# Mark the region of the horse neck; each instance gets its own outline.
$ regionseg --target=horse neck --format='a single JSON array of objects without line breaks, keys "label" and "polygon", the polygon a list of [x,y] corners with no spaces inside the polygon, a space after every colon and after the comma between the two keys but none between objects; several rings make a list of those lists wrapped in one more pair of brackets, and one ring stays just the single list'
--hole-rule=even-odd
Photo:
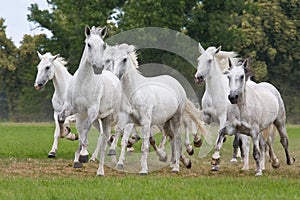
[{"label": "horse neck", "polygon": [[227,82],[228,82],[227,78],[224,76],[220,69],[218,64],[214,58],[212,69],[211,67],[211,70],[209,75],[206,79],[206,91],[213,97],[217,96],[221,96],[227,98],[227,96],[229,93],[229,87]]},{"label": "horse neck", "polygon": [[127,65],[126,70],[121,80],[122,84],[123,91],[127,94],[131,94],[131,92],[135,90],[138,86],[144,83],[146,78],[140,74],[136,68],[131,60],[130,61],[130,66],[128,66]]},{"label": "horse neck", "polygon": [[87,61],[86,50],[84,50],[80,63],[78,70],[77,77],[79,78],[76,78],[81,80],[79,81],[83,81],[83,80],[87,81],[91,81],[93,76],[95,76],[95,75],[92,68],[91,64]]},{"label": "horse neck", "polygon": [[237,105],[239,108],[241,114],[242,116],[243,111],[246,111],[248,106],[250,106],[250,103],[253,102],[254,99],[252,98],[255,93],[253,92],[251,87],[247,86],[247,83],[245,83],[245,86],[241,95],[239,98]]},{"label": "horse neck", "polygon": [[63,65],[57,62],[54,63],[55,69],[55,75],[53,79],[53,83],[55,90],[55,91],[58,96],[62,96],[65,95],[66,91],[67,91],[68,85],[72,76]]}]

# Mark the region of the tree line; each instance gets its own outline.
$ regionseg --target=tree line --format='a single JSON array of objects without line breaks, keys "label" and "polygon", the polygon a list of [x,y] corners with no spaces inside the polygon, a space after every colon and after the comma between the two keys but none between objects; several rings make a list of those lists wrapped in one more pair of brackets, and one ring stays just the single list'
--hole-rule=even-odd
[{"label": "tree line", "polygon": [[[108,37],[124,31],[142,27],[158,27],[167,28],[181,32],[199,42],[205,47],[221,45],[223,50],[237,52],[241,58],[251,58],[256,81],[268,81],[275,85],[281,93],[286,105],[288,123],[300,123],[300,27],[300,2],[296,0],[217,0],[213,1],[205,0],[126,0],[87,0],[83,1],[65,0],[48,0],[49,10],[41,10],[37,4],[31,4],[29,8],[28,21],[33,22],[37,27],[47,29],[53,34],[50,38],[43,34],[33,36],[24,34],[20,47],[16,47],[6,35],[5,19],[0,17],[0,121],[45,121],[52,120],[51,98],[53,93],[53,87],[49,83],[43,91],[35,91],[33,84],[37,70],[36,67],[39,61],[36,51],[44,52],[58,53],[68,61],[69,71],[73,74],[78,67],[84,45],[84,26],[89,25],[107,26],[109,28]],[[139,64],[153,62],[165,64],[171,66],[190,79],[191,83],[198,93],[200,99],[204,88],[197,86],[193,83],[193,75],[197,69],[185,66],[191,65],[181,58],[171,53],[153,49],[139,51]]]}]

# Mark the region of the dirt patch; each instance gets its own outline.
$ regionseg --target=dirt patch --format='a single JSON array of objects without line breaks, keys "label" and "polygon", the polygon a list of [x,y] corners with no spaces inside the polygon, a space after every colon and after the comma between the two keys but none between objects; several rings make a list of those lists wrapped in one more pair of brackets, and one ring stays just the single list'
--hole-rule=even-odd
[{"label": "dirt patch", "polygon": [[[20,160],[11,158],[9,159],[0,159],[0,178],[27,177],[35,178],[42,177],[95,177],[98,167],[98,162],[93,162],[85,163],[81,169],[73,169],[73,160],[57,159],[26,159]],[[241,171],[242,163],[237,164],[233,164],[224,160],[221,164],[221,170],[218,172],[212,172],[210,169],[210,160],[208,159],[196,160],[195,158],[191,169],[187,169],[181,164],[181,172],[178,174],[172,174],[169,166],[148,174],[151,176],[169,176],[192,177],[206,176],[207,177],[230,176],[237,177],[254,176],[254,171],[255,165],[251,164],[251,169],[247,171]],[[300,179],[300,166],[296,161],[292,166],[287,166],[285,163],[281,163],[280,169],[273,169],[267,162],[266,169],[264,172],[264,176],[284,177],[295,179]],[[132,173],[122,172],[106,166],[105,169],[105,176],[122,177]]]}]

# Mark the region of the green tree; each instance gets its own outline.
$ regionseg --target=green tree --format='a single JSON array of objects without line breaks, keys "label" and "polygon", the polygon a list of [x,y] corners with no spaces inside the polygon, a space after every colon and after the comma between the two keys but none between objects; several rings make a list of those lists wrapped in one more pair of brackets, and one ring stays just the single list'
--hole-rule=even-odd
[{"label": "green tree", "polygon": [[39,59],[37,55],[37,51],[43,50],[45,45],[49,42],[45,34],[35,35],[37,36],[24,35],[19,50],[17,65],[16,69],[14,72],[14,85],[10,85],[9,89],[10,93],[14,93],[14,98],[11,102],[12,106],[11,111],[10,109],[11,120],[16,121],[44,121],[51,120],[53,111],[51,104],[51,99],[53,92],[53,87],[51,87],[51,83],[48,83],[48,87],[47,87],[42,91],[36,91],[33,86],[35,78],[37,71],[36,67],[39,62]]},{"label": "green tree", "polygon": [[4,19],[0,18],[0,120],[2,119],[6,119],[6,121],[9,117],[9,111],[13,105],[10,104],[11,100],[12,102],[13,96],[9,94],[8,87],[8,86],[12,85],[14,80],[12,76],[16,68],[17,48],[16,48],[11,40],[7,38],[6,33],[6,26],[4,25],[5,21]]},{"label": "green tree", "polygon": [[113,9],[121,5],[123,1],[119,0],[113,0],[109,1],[103,0],[87,0],[83,1],[71,0],[49,0],[46,2],[51,6],[51,10],[40,10],[37,4],[32,4],[29,8],[30,13],[28,16],[28,20],[37,24],[38,27],[42,27],[50,30],[53,35],[51,38],[51,45],[46,49],[54,54],[59,53],[68,60],[70,71],[73,72],[77,69],[79,64],[84,45],[83,44],[85,38],[84,33],[84,28],[86,25],[93,26],[103,26],[107,24],[107,20],[109,19]]}]

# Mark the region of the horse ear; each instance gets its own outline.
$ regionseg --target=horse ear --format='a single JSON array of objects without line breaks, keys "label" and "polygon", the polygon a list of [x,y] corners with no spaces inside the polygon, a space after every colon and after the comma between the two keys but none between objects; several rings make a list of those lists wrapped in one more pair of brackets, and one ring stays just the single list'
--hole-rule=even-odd
[{"label": "horse ear", "polygon": [[253,75],[250,65],[250,58],[247,58],[243,63],[244,68],[246,76],[246,78],[247,78]]},{"label": "horse ear", "polygon": [[90,36],[91,32],[91,31],[89,26],[85,26],[85,35],[86,37]]},{"label": "horse ear", "polygon": [[105,25],[100,31],[100,37],[103,38],[106,36],[107,32],[107,28]]},{"label": "horse ear", "polygon": [[60,54],[57,54],[51,58],[51,62],[52,62],[59,57],[60,57]]},{"label": "horse ear", "polygon": [[133,45],[129,45],[128,52],[129,53],[136,51],[135,50],[135,46]]},{"label": "horse ear", "polygon": [[205,52],[204,48],[201,46],[200,42],[199,41],[198,45],[198,49],[201,55],[204,51]]},{"label": "horse ear", "polygon": [[233,66],[230,58],[228,58],[228,61],[229,69],[232,69],[232,65]]},{"label": "horse ear", "polygon": [[38,50],[37,52],[38,56],[40,60],[42,60],[42,56],[43,57],[39,52]]},{"label": "horse ear", "polygon": [[216,49],[215,54],[216,54],[221,50],[221,46],[220,46]]}]

